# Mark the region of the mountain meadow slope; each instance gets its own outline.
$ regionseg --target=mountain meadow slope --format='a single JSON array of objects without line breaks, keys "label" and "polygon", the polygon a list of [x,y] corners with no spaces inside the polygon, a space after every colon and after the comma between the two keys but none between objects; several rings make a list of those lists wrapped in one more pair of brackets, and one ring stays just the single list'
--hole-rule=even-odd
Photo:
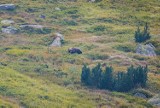
[{"label": "mountain meadow slope", "polygon": [[[0,107],[3,108],[157,108],[160,104],[160,33],[160,0],[78,0],[1,0],[0,4],[0,72]],[[101,63],[103,68],[106,66],[112,66],[114,70],[115,74],[122,71],[126,71],[128,67],[132,65],[137,66],[144,66],[148,65],[148,78],[146,87],[136,87],[132,90],[128,92],[118,92],[100,89],[93,87],[88,87],[81,83],[82,64],[86,64],[90,67],[93,67],[99,63]],[[149,31],[151,38],[144,42],[140,43],[135,42],[135,32],[138,26],[143,31],[146,22],[149,26]],[[140,45],[153,44],[156,55],[150,56],[137,53],[137,46]],[[62,34],[65,38],[60,41],[63,45],[55,47],[51,45],[57,34]],[[82,54],[69,54],[68,49],[73,47],[78,48],[82,51]],[[15,5],[14,9],[1,9],[2,4],[13,4]],[[145,98],[134,95],[137,94],[145,95]]]}]

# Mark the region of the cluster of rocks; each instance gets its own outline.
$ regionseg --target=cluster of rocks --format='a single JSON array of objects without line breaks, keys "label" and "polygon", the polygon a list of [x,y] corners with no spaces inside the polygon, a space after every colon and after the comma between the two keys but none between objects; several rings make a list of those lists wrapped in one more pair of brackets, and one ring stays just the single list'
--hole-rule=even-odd
[{"label": "cluster of rocks", "polygon": [[[4,33],[11,34],[15,34],[19,31],[18,30],[16,27],[12,26],[11,25],[15,23],[13,20],[7,20],[9,19],[5,20],[3,20],[2,19],[1,24],[5,26],[1,28],[3,29],[1,30],[3,34]],[[12,4],[1,4],[0,6],[0,10],[7,10],[5,11],[15,10],[16,9],[16,5]]]},{"label": "cluster of rocks", "polygon": [[16,23],[12,20],[7,20],[9,19],[5,20],[2,20],[1,23],[3,25],[2,30],[1,28],[2,33],[10,34],[14,34],[18,33],[18,29],[12,25],[12,24]]},{"label": "cluster of rocks", "polygon": [[[50,33],[50,30],[49,29],[44,27],[45,26],[34,24],[26,24],[20,25],[20,26],[15,24],[15,22],[11,19],[4,19],[6,20],[2,20],[1,23],[2,27],[1,32],[7,34],[15,34],[19,32],[21,29],[22,33],[23,31],[27,32],[31,32],[40,33],[46,34]],[[2,11],[6,10],[7,11],[14,10],[16,9],[16,5],[12,4],[1,4],[0,6],[0,10],[4,10]],[[44,18],[45,18],[45,15],[42,15],[39,17]]]},{"label": "cluster of rocks", "polygon": [[145,45],[139,44],[136,49],[136,53],[144,56],[156,56],[155,49],[155,47],[150,43]]},{"label": "cluster of rocks", "polygon": [[19,28],[20,29],[25,30],[31,29],[32,30],[37,29],[42,30],[44,27],[42,25],[28,24],[20,25],[18,30],[18,28],[17,28],[12,24],[14,24],[16,23],[12,20],[10,20],[6,19],[8,20],[3,20],[1,21],[2,27],[1,31],[3,32],[1,33],[10,34],[17,34],[19,32]]},{"label": "cluster of rocks", "polygon": [[2,33],[10,34],[14,34],[18,33],[18,29],[12,26],[9,26],[5,28],[2,28]]}]

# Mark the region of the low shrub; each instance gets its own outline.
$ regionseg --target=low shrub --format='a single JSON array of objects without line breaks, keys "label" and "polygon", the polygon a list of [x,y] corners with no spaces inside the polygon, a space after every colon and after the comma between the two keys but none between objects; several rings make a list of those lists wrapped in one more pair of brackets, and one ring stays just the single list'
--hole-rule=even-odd
[{"label": "low shrub", "polygon": [[104,60],[109,58],[109,56],[104,54],[88,54],[87,57],[88,58],[92,60]]}]

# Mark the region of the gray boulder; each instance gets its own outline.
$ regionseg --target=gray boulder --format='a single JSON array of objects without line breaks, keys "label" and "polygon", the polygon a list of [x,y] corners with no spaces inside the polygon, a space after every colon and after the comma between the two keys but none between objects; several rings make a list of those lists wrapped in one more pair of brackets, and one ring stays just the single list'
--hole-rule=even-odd
[{"label": "gray boulder", "polygon": [[12,20],[2,20],[1,23],[3,25],[8,25],[16,23]]},{"label": "gray boulder", "polygon": [[62,46],[62,41],[64,40],[64,36],[62,34],[58,33],[54,34],[56,35],[51,45],[49,46],[55,46],[59,47]]},{"label": "gray boulder", "polygon": [[0,6],[0,10],[13,10],[17,7],[13,4],[1,4]]},{"label": "gray boulder", "polygon": [[14,34],[18,33],[18,29],[12,26],[8,26],[10,27],[2,28],[2,33],[10,34]]},{"label": "gray boulder", "polygon": [[155,47],[150,43],[145,45],[139,44],[136,49],[136,53],[141,55],[148,56],[156,56],[155,49]]}]

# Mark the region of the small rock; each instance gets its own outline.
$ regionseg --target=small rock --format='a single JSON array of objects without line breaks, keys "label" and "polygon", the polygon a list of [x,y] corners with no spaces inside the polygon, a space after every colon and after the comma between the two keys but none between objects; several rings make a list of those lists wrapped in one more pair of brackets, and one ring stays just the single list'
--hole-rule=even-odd
[{"label": "small rock", "polygon": [[75,54],[73,53],[82,54],[82,51],[78,48],[69,48],[68,51],[70,54]]},{"label": "small rock", "polygon": [[147,98],[144,94],[140,93],[135,93],[134,96],[137,97],[146,99]]},{"label": "small rock", "polygon": [[61,9],[57,7],[56,6],[55,10],[60,11],[61,11]]},{"label": "small rock", "polygon": [[14,28],[16,27],[10,26],[9,27],[3,28],[2,29],[2,33],[10,34],[14,34],[18,33],[18,29]]},{"label": "small rock", "polygon": [[3,20],[2,19],[1,24],[6,25],[14,24],[14,21],[12,20]]},{"label": "small rock", "polygon": [[1,4],[0,6],[0,10],[13,10],[17,7],[13,4]]}]

